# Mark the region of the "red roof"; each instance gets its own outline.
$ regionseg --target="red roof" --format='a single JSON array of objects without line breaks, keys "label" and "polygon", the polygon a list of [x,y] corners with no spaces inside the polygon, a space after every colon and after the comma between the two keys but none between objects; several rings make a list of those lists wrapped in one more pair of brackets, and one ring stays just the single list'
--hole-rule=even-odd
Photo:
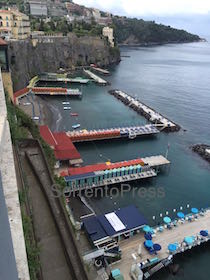
[{"label": "red roof", "polygon": [[67,133],[63,132],[52,133],[48,126],[40,126],[40,132],[41,136],[48,144],[54,148],[54,153],[57,160],[65,160],[80,159],[81,157],[79,153],[74,145],[70,139],[66,134]]},{"label": "red roof", "polygon": [[29,90],[28,88],[24,88],[20,90],[19,90],[14,93],[14,97],[16,98],[30,91]]},{"label": "red roof", "polygon": [[108,164],[106,163],[102,163],[93,165],[89,165],[84,167],[74,168],[69,168],[68,171],[70,176],[77,175],[94,172],[97,171],[103,171],[105,170],[119,168],[124,167],[141,164],[142,165],[144,165],[144,162],[139,158],[140,159],[135,159],[133,160],[120,162]]},{"label": "red roof", "polygon": [[72,175],[77,175],[82,174],[89,173],[97,171],[105,170],[107,169],[107,165],[104,163],[99,163],[101,164],[90,165],[83,167],[74,168],[70,168],[68,169],[69,173],[69,175],[74,176]]},{"label": "red roof", "polygon": [[67,92],[67,89],[65,88],[57,87],[59,88],[47,87],[36,87],[32,88],[32,91],[35,92]]},{"label": "red roof", "polygon": [[7,44],[1,37],[0,40],[0,45],[7,45]]},{"label": "red roof", "polygon": [[57,144],[52,132],[51,131],[48,127],[49,126],[43,126],[45,125],[39,127],[39,128],[41,136],[45,142],[46,142],[51,146],[55,148],[56,144]]}]

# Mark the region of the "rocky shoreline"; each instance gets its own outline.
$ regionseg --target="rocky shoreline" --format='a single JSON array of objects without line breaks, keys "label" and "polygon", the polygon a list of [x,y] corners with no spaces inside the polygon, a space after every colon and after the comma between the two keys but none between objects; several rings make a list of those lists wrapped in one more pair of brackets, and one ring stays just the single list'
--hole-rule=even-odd
[{"label": "rocky shoreline", "polygon": [[[194,152],[198,154],[204,159],[209,162],[210,162],[210,145],[202,144],[198,144],[194,145],[191,147]],[[209,153],[208,151],[209,149]]]}]

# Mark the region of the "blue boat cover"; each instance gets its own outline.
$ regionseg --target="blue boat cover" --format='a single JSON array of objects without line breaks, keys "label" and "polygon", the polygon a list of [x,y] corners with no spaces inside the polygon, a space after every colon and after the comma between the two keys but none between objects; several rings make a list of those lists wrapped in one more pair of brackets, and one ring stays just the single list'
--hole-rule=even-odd
[{"label": "blue boat cover", "polygon": [[141,227],[148,223],[147,222],[143,215],[141,215],[138,209],[133,205],[127,207],[119,209],[114,212],[123,224],[125,227],[125,229],[119,231],[115,231],[115,230],[112,226],[108,220],[105,215],[101,215],[92,217],[85,218],[83,221],[84,226],[88,234],[92,241],[96,241],[106,237],[111,237],[117,235],[123,234],[124,232],[128,232]]}]

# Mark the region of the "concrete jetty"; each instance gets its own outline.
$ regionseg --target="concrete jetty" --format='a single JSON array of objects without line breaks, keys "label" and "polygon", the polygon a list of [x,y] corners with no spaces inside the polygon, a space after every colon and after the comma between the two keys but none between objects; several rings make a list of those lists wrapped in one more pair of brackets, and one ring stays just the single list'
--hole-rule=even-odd
[{"label": "concrete jetty", "polygon": [[97,83],[101,85],[106,85],[109,83],[95,74],[93,73],[89,70],[83,69],[85,70],[83,70],[85,74],[86,74]]},{"label": "concrete jetty", "polygon": [[91,67],[92,69],[101,74],[105,75],[109,75],[110,73],[107,69],[103,69],[98,67],[92,66]]},{"label": "concrete jetty", "polygon": [[180,130],[180,126],[173,122],[156,111],[142,102],[141,102],[135,98],[124,92],[119,90],[112,90],[108,92],[117,98],[117,99],[121,100],[124,104],[128,106],[134,110],[138,113],[142,115],[148,120],[153,123],[154,123],[158,126],[160,130],[163,130],[167,132],[171,132],[178,131]]}]

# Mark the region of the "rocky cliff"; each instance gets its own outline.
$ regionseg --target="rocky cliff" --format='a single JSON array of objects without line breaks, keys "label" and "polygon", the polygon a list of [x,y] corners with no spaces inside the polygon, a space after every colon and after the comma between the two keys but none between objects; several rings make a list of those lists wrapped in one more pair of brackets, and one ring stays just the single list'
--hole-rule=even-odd
[{"label": "rocky cliff", "polygon": [[37,39],[30,39],[22,41],[11,41],[9,44],[9,57],[12,76],[15,91],[26,86],[31,78],[36,75],[43,72],[55,72],[62,68],[67,69],[73,66],[88,65],[91,63],[96,63],[100,66],[107,66],[116,63],[120,61],[120,52],[115,48],[110,48],[106,41],[98,37],[92,37],[86,36],[78,38],[75,34],[70,34],[66,37],[44,37]]}]

